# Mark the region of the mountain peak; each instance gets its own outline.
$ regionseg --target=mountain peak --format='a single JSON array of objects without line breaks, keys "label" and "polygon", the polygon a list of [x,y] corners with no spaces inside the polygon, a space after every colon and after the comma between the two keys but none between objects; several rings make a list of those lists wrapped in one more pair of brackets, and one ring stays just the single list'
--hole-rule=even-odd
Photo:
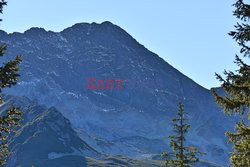
[{"label": "mountain peak", "polygon": [[81,22],[83,23],[77,23],[73,25],[70,27],[66,28],[62,31],[60,32],[64,32],[68,30],[77,30],[75,31],[83,30],[87,30],[85,29],[90,30],[101,29],[105,27],[108,28],[118,28],[122,29],[121,28],[112,23],[108,21],[105,21],[101,23],[92,22],[92,23]]},{"label": "mountain peak", "polygon": [[39,27],[38,27],[33,27],[29,29],[24,32],[24,34],[43,34],[48,32],[43,28]]},{"label": "mountain peak", "polygon": [[100,24],[102,25],[106,25],[113,26],[115,25],[111,22],[109,21],[105,21]]},{"label": "mountain peak", "polygon": [[8,35],[5,31],[1,30],[0,31],[0,36],[4,36]]},{"label": "mountain peak", "polygon": [[[54,106],[67,118],[77,134],[93,148],[100,152],[107,154],[119,154],[133,156],[141,156],[163,152],[166,145],[165,136],[169,132],[168,123],[176,113],[179,99],[185,99],[183,102],[191,116],[190,124],[196,128],[190,133],[190,137],[196,137],[195,141],[201,149],[208,153],[208,159],[223,164],[228,157],[227,144],[217,145],[224,142],[224,129],[232,129],[226,122],[220,123],[224,119],[224,114],[218,115],[219,109],[209,91],[201,87],[140,44],[122,28],[107,21],[102,23],[78,23],[60,32],[56,33],[39,28],[32,28],[23,33],[15,35],[10,35],[5,39],[0,38],[1,42],[8,42],[9,47],[7,55],[23,54],[23,62],[20,67],[20,82],[13,88],[3,93],[22,96],[26,96],[31,99],[37,99],[39,103],[44,104],[48,107]],[[110,78],[116,79],[120,78],[124,80],[123,89],[119,90],[97,89],[99,90],[86,89],[87,84],[86,77],[106,80]],[[46,117],[49,123],[41,124],[50,130],[43,133],[45,137],[58,131],[49,128],[54,127],[53,120],[62,120],[58,123],[65,121],[56,117],[52,119],[50,115]],[[47,140],[36,140],[36,145],[41,141],[51,141],[53,136]],[[62,130],[61,126],[56,124],[56,129]],[[61,152],[57,148],[53,148],[53,152]],[[54,145],[61,148],[63,143],[59,141],[60,145]],[[73,144],[67,144],[69,149]]]}]

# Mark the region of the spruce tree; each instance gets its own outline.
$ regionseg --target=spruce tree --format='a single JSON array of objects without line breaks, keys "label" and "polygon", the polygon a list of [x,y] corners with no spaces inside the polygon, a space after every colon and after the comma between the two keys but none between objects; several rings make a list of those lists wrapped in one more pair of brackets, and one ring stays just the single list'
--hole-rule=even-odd
[{"label": "spruce tree", "polygon": [[[21,119],[21,113],[19,108],[12,106],[9,109],[0,115],[0,166],[4,165],[6,163],[6,159],[10,153],[9,146],[9,142],[10,136],[14,134],[13,133],[15,130],[18,125],[19,127],[19,122]],[[19,65],[21,61],[21,57],[20,56],[16,56],[16,58],[5,63],[0,67],[0,93],[1,93],[3,88],[9,88],[17,83],[17,79],[19,75],[18,72],[18,65]],[[2,57],[6,51],[7,48],[5,44],[1,44],[3,45],[0,45],[0,56]],[[3,7],[3,6],[7,4],[6,1],[2,0],[0,2],[0,13],[2,13]],[[0,103],[1,105],[5,102],[4,101],[1,94],[0,97]]]},{"label": "spruce tree", "polygon": [[[222,82],[221,86],[225,91],[227,95],[225,96],[219,96],[213,89],[213,94],[217,102],[224,110],[227,115],[234,115],[236,114],[241,116],[241,120],[236,124],[234,132],[226,132],[226,134],[229,138],[229,141],[233,143],[233,152],[231,152],[230,161],[233,166],[238,167],[250,167],[250,130],[249,123],[250,115],[249,111],[250,101],[250,66],[246,63],[236,54],[235,62],[238,66],[239,69],[235,72],[227,71],[224,72],[225,78],[220,75],[216,74],[217,79]],[[240,52],[247,60],[250,56],[250,49],[248,45],[250,37],[250,27],[249,23],[250,13],[250,5],[245,3],[243,0],[237,0],[234,6],[236,8],[233,15],[240,20],[235,26],[235,30],[230,32],[229,34],[238,44],[241,47]]]},{"label": "spruce tree", "polygon": [[193,163],[195,163],[199,161],[199,159],[196,155],[202,155],[203,153],[199,151],[196,147],[192,146],[185,146],[185,142],[186,140],[185,136],[187,132],[188,133],[190,126],[188,123],[187,113],[184,110],[184,105],[180,102],[179,101],[177,117],[172,120],[173,126],[174,135],[169,136],[170,142],[170,147],[172,148],[172,152],[163,153],[162,156],[169,158],[165,160],[165,166],[168,167],[191,167]]}]

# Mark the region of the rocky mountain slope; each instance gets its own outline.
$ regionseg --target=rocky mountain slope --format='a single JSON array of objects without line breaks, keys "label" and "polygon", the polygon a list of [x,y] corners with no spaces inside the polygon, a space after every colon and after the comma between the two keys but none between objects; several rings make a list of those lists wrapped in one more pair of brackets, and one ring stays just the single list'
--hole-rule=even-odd
[{"label": "rocky mountain slope", "polygon": [[[100,24],[79,23],[60,32],[45,31],[41,28],[32,28],[22,33],[16,33],[8,34],[2,31],[0,33],[0,43],[7,43],[9,47],[7,52],[8,57],[18,54],[22,54],[23,60],[21,67],[21,76],[19,84],[5,93],[16,95],[24,95],[31,99],[35,99],[48,107],[55,107],[68,119],[77,135],[91,147],[104,154],[133,156],[134,157],[146,157],[152,154],[158,154],[168,149],[167,136],[172,132],[171,119],[176,113],[178,100],[182,100],[185,106],[185,110],[189,113],[191,125],[191,131],[188,137],[190,144],[197,146],[208,154],[202,159],[221,164],[227,164],[229,148],[224,133],[230,126],[232,119],[224,116],[223,112],[217,107],[210,91],[202,87],[181,73],[158,56],[150,51],[140,44],[121,28],[109,22],[104,22]],[[87,77],[95,77],[105,80],[109,78],[120,78],[124,80],[123,89],[116,89],[102,90],[86,89]]]},{"label": "rocky mountain slope", "polygon": [[[0,115],[4,113],[12,104],[20,107],[23,112],[23,119],[21,123],[23,125],[17,131],[16,135],[11,140],[10,148],[12,153],[7,163],[6,167],[24,167],[28,166],[45,167],[87,167],[130,167],[160,167],[163,163],[162,159],[157,154],[147,158],[131,158],[120,155],[118,156],[112,156],[98,153],[95,149],[91,148],[88,144],[79,138],[76,133],[71,127],[71,125],[67,119],[54,108],[47,108],[46,106],[38,104],[37,101],[31,100],[26,97],[21,97],[5,96],[6,101],[0,108]],[[208,162],[201,162],[197,164],[198,167],[202,166],[213,167],[219,167]]]},{"label": "rocky mountain slope", "polygon": [[7,166],[11,167],[16,166],[29,166],[33,165],[38,166],[43,166],[52,163],[58,159],[62,157],[66,158],[69,157],[82,157],[82,163],[85,157],[90,157],[97,158],[102,157],[96,150],[92,148],[78,137],[76,132],[72,129],[69,121],[59,112],[54,108],[47,108],[43,105],[39,105],[36,101],[31,101],[27,98],[23,97],[15,97],[7,96],[6,102],[0,109],[0,113],[4,113],[8,107],[12,104],[20,107],[23,112],[23,119],[21,123],[22,125],[11,142],[11,146],[12,154]]}]

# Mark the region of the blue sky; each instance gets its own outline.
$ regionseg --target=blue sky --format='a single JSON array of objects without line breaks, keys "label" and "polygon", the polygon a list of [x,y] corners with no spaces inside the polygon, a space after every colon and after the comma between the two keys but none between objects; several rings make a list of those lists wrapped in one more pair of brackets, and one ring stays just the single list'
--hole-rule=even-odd
[{"label": "blue sky", "polygon": [[0,26],[0,29],[10,32],[22,32],[32,27],[42,27],[47,30],[60,31],[76,23],[83,22],[95,22],[100,23],[104,21],[109,21],[122,27],[138,41],[150,50],[154,52],[180,71],[204,87],[209,88],[219,86],[219,82],[215,79],[214,72],[222,73],[224,69],[234,70],[236,67],[233,63],[235,53],[238,53],[239,49],[237,45],[227,34],[232,29],[237,20],[232,16],[233,6],[232,8],[233,0],[211,0],[207,1],[195,0],[186,1],[182,0],[128,0],[124,1],[112,0],[74,0],[70,1],[54,0],[9,0],[8,5],[4,10],[4,14],[0,16],[3,20]]}]

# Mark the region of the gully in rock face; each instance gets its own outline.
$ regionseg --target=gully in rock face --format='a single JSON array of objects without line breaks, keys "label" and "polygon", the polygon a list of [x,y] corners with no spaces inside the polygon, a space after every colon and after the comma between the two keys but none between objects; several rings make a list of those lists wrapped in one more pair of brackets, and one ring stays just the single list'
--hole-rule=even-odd
[{"label": "gully in rock face", "polygon": [[[124,80],[122,79],[108,79],[107,78],[106,83],[105,85],[103,79],[97,79],[94,77],[88,77],[86,78],[87,82],[87,89],[114,89],[114,86],[116,89],[123,89],[123,87],[121,86],[124,82]],[[97,85],[93,83],[95,82],[97,81]],[[117,86],[116,87],[115,86],[116,83]]]}]

